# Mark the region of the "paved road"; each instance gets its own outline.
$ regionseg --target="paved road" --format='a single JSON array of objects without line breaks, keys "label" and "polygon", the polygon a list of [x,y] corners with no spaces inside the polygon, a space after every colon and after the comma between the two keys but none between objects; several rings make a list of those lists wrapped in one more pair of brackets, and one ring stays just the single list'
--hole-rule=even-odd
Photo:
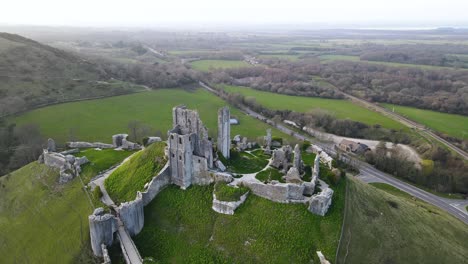
[{"label": "paved road", "polygon": [[[344,162],[350,163],[354,166],[359,168],[361,173],[367,177],[375,177],[399,189],[408,193],[413,196],[440,208],[455,216],[466,224],[468,224],[468,213],[464,210],[464,206],[468,205],[468,200],[445,199],[420,189],[412,185],[397,179],[394,177],[375,168],[369,164],[346,154],[341,154],[340,156]],[[262,120],[275,127],[279,130],[287,134],[291,135],[300,140],[307,140],[324,149],[327,153],[335,157],[337,153],[330,144],[319,142],[307,136],[302,135],[281,124],[277,124],[258,113],[244,106],[240,108],[244,112],[253,117]],[[200,81],[200,85],[209,91],[217,95],[216,91]]]}]

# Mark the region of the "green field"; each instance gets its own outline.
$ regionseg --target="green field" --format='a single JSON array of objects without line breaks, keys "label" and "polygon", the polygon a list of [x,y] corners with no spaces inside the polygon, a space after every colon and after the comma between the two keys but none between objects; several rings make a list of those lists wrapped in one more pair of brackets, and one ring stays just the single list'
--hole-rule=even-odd
[{"label": "green field", "polygon": [[283,59],[293,61],[297,61],[299,59],[300,55],[284,54],[263,54],[258,56],[260,58],[272,58]]},{"label": "green field", "polygon": [[161,263],[310,263],[313,258],[315,263],[319,263],[315,251],[321,250],[333,264],[341,227],[345,184],[343,180],[336,190],[332,206],[325,217],[314,215],[308,212],[305,205],[276,203],[250,194],[245,203],[238,208],[233,216],[215,213],[211,208],[213,186],[193,186],[184,191],[174,186],[170,186],[161,192],[145,209],[145,225],[141,233],[134,238],[135,242],[142,256],[147,257],[151,256]]},{"label": "green field", "polygon": [[[154,91],[102,99],[62,104],[47,107],[31,111],[10,120],[20,125],[30,123],[38,124],[44,136],[53,138],[60,144],[73,138],[84,141],[100,141],[110,143],[112,134],[128,132],[128,121],[137,120],[148,125],[155,131],[160,131],[164,136],[172,126],[172,108],[177,105],[184,104],[190,108],[198,110],[204,124],[208,127],[210,136],[216,138],[217,128],[217,110],[226,104],[225,102],[205,90],[199,89],[192,91],[177,89],[162,89]],[[231,126],[231,135],[241,134],[253,140],[266,134],[266,130],[269,126],[231,107],[231,115],[239,118],[240,124]],[[287,137],[273,129],[273,135]]]},{"label": "green field", "polygon": [[[360,62],[372,64],[378,64],[386,66],[397,67],[408,67],[422,69],[429,69],[427,70],[436,69],[456,69],[452,67],[437,66],[420,64],[396,63],[398,62],[373,61],[365,60],[361,60],[359,56],[341,55],[322,55],[318,57],[324,62],[331,61],[347,61]],[[463,69],[457,69],[460,70],[465,70]]]},{"label": "green field", "polygon": [[465,263],[468,258],[468,249],[465,244],[468,239],[468,230],[464,223],[443,211],[435,207],[421,201],[413,199],[406,194],[391,187],[379,185],[378,188],[363,183],[356,179],[352,179],[348,181],[349,186],[346,212],[346,221],[338,257],[337,263],[453,263]]},{"label": "green field", "polygon": [[468,117],[460,115],[454,114],[443,113],[429,110],[420,109],[416,108],[397,105],[387,104],[381,104],[386,108],[391,110],[394,108],[396,113],[400,114],[408,118],[424,125],[432,129],[460,139],[468,139]]},{"label": "green field", "polygon": [[206,72],[211,71],[209,70],[219,68],[221,69],[232,68],[247,67],[251,65],[244,61],[234,60],[199,60],[190,63],[193,69]]},{"label": "green field", "polygon": [[[44,165],[33,162],[6,176],[0,178],[0,254],[2,263],[89,263],[94,260],[90,249],[88,220],[88,216],[93,210],[91,203],[84,191],[78,177],[64,185],[58,184],[59,172]],[[131,153],[111,150],[105,152],[87,151],[83,154],[92,162],[83,166],[83,178],[86,183],[99,171],[120,162]]]},{"label": "green field", "polygon": [[291,110],[299,112],[307,112],[318,108],[326,110],[335,115],[340,119],[344,119],[348,118],[352,120],[359,121],[370,125],[379,124],[387,128],[398,129],[404,129],[405,127],[396,121],[360,106],[356,105],[351,102],[346,100],[328,99],[313,97],[290,96],[286,95],[260,91],[245,87],[233,86],[222,86],[227,91],[233,93],[240,93],[245,96],[255,98],[258,103],[268,108],[276,110]]}]

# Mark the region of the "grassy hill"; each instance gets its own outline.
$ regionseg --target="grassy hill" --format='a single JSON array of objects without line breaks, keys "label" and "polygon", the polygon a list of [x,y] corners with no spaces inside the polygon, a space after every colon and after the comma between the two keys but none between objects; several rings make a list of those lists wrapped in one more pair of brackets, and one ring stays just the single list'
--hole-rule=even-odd
[{"label": "grassy hill", "polygon": [[109,75],[103,70],[101,66],[71,53],[63,51],[17,35],[0,32],[0,116],[13,113],[41,105],[81,98],[104,96],[126,93],[143,89],[140,87],[117,81],[111,81]]},{"label": "grassy hill", "polygon": [[[0,177],[0,254],[2,263],[89,263],[94,261],[90,247],[88,221],[88,215],[92,212],[93,207],[78,178],[64,185],[58,184],[59,170],[51,169],[43,164],[33,162],[13,172],[9,176]],[[86,183],[101,170],[106,169],[120,162],[132,152],[108,150],[98,151],[91,149],[78,154],[77,156],[85,155],[92,162],[83,166],[82,179]]]},{"label": "grassy hill", "polygon": [[213,186],[192,186],[185,191],[181,190],[175,186],[171,186],[161,192],[145,209],[145,225],[141,233],[134,238],[135,242],[143,257],[152,256],[161,263],[309,263],[313,259],[318,262],[315,251],[320,250],[333,262],[340,233],[344,201],[345,182],[343,180],[336,190],[332,206],[325,217],[314,215],[308,212],[305,205],[276,203],[250,194],[245,203],[237,209],[233,216],[215,213],[211,208]]},{"label": "grassy hill", "polygon": [[[167,130],[172,127],[172,108],[177,105],[184,104],[193,109],[197,109],[204,124],[208,127],[210,136],[216,138],[217,128],[217,109],[227,104],[223,101],[205,90],[199,89],[194,91],[178,89],[162,89],[153,91],[96,100],[68,103],[46,107],[28,112],[10,120],[19,125],[33,123],[38,124],[44,137],[51,137],[62,143],[69,140],[71,134],[80,140],[111,142],[111,135],[128,131],[128,123],[132,120],[137,120],[148,125],[155,131],[160,131],[165,135]],[[231,116],[235,116],[240,120],[240,125],[232,125],[231,130],[232,135],[240,134],[255,139],[266,134],[266,130],[269,126],[231,107]],[[289,137],[274,129],[273,136]]]},{"label": "grassy hill", "polygon": [[125,201],[131,201],[135,198],[137,191],[142,191],[145,184],[149,182],[153,176],[157,175],[166,163],[167,162],[164,151],[165,146],[165,142],[157,142],[152,144],[143,150],[131,157],[131,159],[113,172],[105,181],[105,187],[114,202],[118,204]]},{"label": "grassy hill", "polygon": [[414,199],[406,194],[387,186],[371,186],[354,179],[350,179],[349,184],[346,221],[341,245],[336,263],[465,263],[468,258],[468,249],[465,244],[468,239],[468,230],[464,223],[435,207]]}]

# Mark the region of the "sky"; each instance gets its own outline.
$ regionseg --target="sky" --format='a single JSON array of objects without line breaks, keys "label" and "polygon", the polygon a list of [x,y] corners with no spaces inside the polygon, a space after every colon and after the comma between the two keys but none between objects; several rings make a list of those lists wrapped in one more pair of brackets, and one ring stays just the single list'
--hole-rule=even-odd
[{"label": "sky", "polygon": [[458,27],[468,25],[468,0],[324,0],[289,0],[285,1],[267,0],[195,0],[191,1],[185,0],[74,0],[2,0],[0,12],[0,24],[19,25],[83,26],[106,27],[119,26],[136,27],[169,26],[173,25],[190,26],[255,25],[288,24],[315,24],[325,26],[340,26],[353,25],[361,27],[396,26],[418,27],[451,26]]}]

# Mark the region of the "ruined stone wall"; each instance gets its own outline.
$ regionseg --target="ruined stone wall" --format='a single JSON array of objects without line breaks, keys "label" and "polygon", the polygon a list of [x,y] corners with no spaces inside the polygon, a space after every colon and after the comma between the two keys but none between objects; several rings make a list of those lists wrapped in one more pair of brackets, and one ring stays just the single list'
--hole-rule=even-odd
[{"label": "ruined stone wall", "polygon": [[303,195],[305,186],[301,185],[284,183],[270,184],[259,183],[251,182],[244,182],[251,190],[255,194],[261,197],[268,199],[272,201],[284,203],[297,202],[305,202],[306,197]]},{"label": "ruined stone wall", "polygon": [[248,196],[249,192],[248,192],[241,196],[239,201],[231,201],[229,202],[225,201],[221,201],[217,199],[215,194],[213,192],[213,200],[212,209],[217,212],[220,213],[224,214],[233,215],[235,210],[236,209],[242,204],[244,203]]},{"label": "ruined stone wall", "polygon": [[194,134],[184,135],[180,135],[176,133],[170,133],[169,138],[169,161],[171,173],[171,182],[177,185],[184,189],[190,186],[192,177],[192,164],[193,154],[192,145],[195,138]]},{"label": "ruined stone wall", "polygon": [[103,244],[107,246],[111,246],[113,242],[113,234],[117,228],[116,219],[110,214],[105,214],[103,208],[97,208],[93,213],[93,214],[88,216],[90,231],[91,246],[93,251],[96,256],[103,256],[102,248],[101,245]]},{"label": "ruined stone wall", "polygon": [[44,151],[43,154],[44,164],[50,167],[54,167],[60,169],[64,166],[67,161],[65,156],[59,153],[51,152]]},{"label": "ruined stone wall", "polygon": [[142,195],[139,191],[135,200],[128,202],[122,203],[118,208],[120,218],[124,224],[127,229],[130,236],[133,236],[137,234],[142,230],[144,223],[144,209],[143,211],[144,205]]},{"label": "ruined stone wall", "polygon": [[146,191],[142,192],[143,205],[145,206],[149,204],[156,196],[159,192],[171,183],[170,167],[168,162],[164,168],[160,171],[158,175],[153,178],[148,185],[146,189]]},{"label": "ruined stone wall", "polygon": [[202,185],[207,185],[213,182],[213,180],[208,169],[208,163],[206,158],[194,155],[193,158],[192,163],[193,167],[192,176],[192,182],[193,184]]},{"label": "ruined stone wall", "polygon": [[223,156],[228,159],[230,156],[230,147],[231,143],[230,136],[230,112],[228,107],[224,107],[218,110],[218,136],[217,141],[218,151],[220,151]]},{"label": "ruined stone wall", "polygon": [[327,187],[327,188],[316,195],[315,195],[311,197],[308,209],[311,212],[318,215],[324,216],[327,212],[332,202],[333,191],[332,189]]},{"label": "ruined stone wall", "polygon": [[115,147],[111,144],[109,144],[98,142],[91,143],[89,142],[67,142],[68,147],[71,148],[100,148],[104,149],[109,148],[113,148]]}]

